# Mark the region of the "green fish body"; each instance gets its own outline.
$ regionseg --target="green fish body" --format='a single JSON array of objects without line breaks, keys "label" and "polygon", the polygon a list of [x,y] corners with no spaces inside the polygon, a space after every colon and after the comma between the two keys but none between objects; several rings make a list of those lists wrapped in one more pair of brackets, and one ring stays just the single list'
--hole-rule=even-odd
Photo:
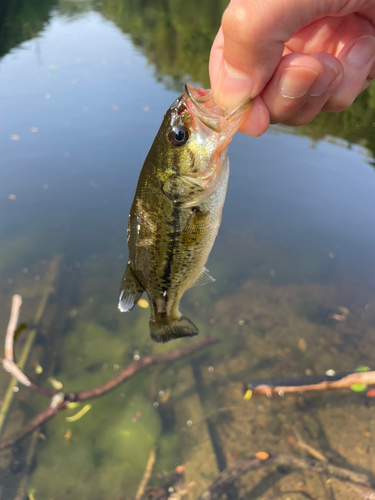
[{"label": "green fish body", "polygon": [[249,101],[230,114],[223,111],[214,103],[212,91],[186,85],[185,91],[169,108],[143,165],[129,217],[128,230],[129,261],[121,285],[119,301],[119,309],[124,312],[132,310],[144,291],[148,294],[151,307],[150,332],[154,341],[165,342],[174,338],[197,335],[198,331],[194,324],[179,312],[179,303],[185,291],[196,284],[204,284],[214,281],[205,267],[210,252],[219,229],[226,192],[229,172],[229,161],[227,155],[227,146],[241,123],[249,106]]}]

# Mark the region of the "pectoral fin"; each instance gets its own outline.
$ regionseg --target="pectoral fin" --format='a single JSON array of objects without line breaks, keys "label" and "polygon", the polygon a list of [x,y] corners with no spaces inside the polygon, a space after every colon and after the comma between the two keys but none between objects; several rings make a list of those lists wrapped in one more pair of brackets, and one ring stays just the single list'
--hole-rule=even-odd
[{"label": "pectoral fin", "polygon": [[215,282],[215,280],[209,273],[208,269],[205,266],[197,279],[192,286],[201,285],[201,286],[210,283]]},{"label": "pectoral fin", "polygon": [[118,306],[121,312],[127,312],[133,309],[136,304],[145,290],[136,277],[128,263],[121,284],[119,298],[119,302]]},{"label": "pectoral fin", "polygon": [[209,215],[209,211],[203,213],[199,208],[195,207],[192,212],[192,213],[183,230],[181,236],[181,241],[183,245],[187,246],[191,246],[195,244],[200,242],[203,237],[205,233],[207,216]]}]

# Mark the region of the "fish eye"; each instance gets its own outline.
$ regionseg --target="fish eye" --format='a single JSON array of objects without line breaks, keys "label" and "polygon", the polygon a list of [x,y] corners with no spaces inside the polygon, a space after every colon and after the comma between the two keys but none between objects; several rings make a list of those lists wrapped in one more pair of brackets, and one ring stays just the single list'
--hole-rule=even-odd
[{"label": "fish eye", "polygon": [[171,143],[175,146],[181,146],[183,145],[187,142],[189,138],[189,134],[185,127],[181,125],[177,125],[172,128],[172,129],[169,135],[169,139]]}]

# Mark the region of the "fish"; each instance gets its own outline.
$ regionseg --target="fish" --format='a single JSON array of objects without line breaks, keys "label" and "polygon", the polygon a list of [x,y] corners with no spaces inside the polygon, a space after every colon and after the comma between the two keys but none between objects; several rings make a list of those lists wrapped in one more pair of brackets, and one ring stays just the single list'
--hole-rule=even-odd
[{"label": "fish", "polygon": [[128,219],[127,240],[129,251],[128,263],[121,283],[118,308],[123,312],[132,310],[145,290],[150,302],[151,316],[149,324],[152,339],[157,342],[197,335],[199,330],[189,319],[181,314],[179,308],[180,301],[186,290],[196,285],[203,285],[214,281],[205,266],[220,226],[229,175],[228,145],[241,124],[250,106],[250,99],[233,111],[223,110],[215,103],[212,90],[186,84],[182,95],[177,98],[167,111],[142,168]]}]

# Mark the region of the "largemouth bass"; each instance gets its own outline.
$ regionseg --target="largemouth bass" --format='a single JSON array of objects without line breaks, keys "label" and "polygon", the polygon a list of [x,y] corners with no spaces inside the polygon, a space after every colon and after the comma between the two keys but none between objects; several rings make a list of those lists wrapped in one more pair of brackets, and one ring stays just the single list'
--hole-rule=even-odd
[{"label": "largemouth bass", "polygon": [[208,257],[219,229],[226,192],[229,172],[228,145],[241,123],[251,102],[247,102],[231,113],[224,111],[215,104],[212,91],[186,85],[184,92],[169,108],[143,165],[129,217],[127,238],[129,250],[129,259],[121,285],[119,300],[119,309],[124,312],[131,311],[145,290],[148,294],[151,308],[150,330],[151,336],[156,342],[165,342],[174,338],[197,335],[198,330],[194,324],[180,313],[179,304],[182,296],[187,289],[197,284],[204,284],[214,281],[205,267]]}]

